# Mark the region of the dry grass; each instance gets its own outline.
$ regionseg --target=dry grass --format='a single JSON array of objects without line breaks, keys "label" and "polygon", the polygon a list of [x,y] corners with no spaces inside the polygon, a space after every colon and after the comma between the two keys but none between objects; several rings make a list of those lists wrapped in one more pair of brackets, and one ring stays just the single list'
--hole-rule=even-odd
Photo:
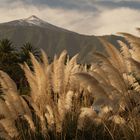
[{"label": "dry grass", "polygon": [[67,52],[63,51],[59,57],[55,55],[53,63],[49,64],[47,57],[42,50],[42,58],[43,62],[38,62],[32,54],[30,54],[33,67],[33,72],[26,63],[21,66],[24,71],[30,87],[30,94],[25,96],[20,95],[13,80],[4,72],[0,71],[0,82],[3,94],[0,99],[0,135],[1,139],[12,140],[80,140],[140,140],[140,86],[139,82],[140,74],[140,52],[139,48],[140,40],[139,38],[129,34],[122,33],[130,44],[131,48],[128,48],[123,42],[119,42],[122,47],[120,51],[118,50],[111,44],[105,40],[101,39],[102,42],[109,56],[107,57],[100,53],[96,52],[94,56],[99,59],[97,63],[92,64],[90,68],[87,68],[87,66],[79,65],[76,60],[77,59],[77,55],[70,59],[67,56]]}]

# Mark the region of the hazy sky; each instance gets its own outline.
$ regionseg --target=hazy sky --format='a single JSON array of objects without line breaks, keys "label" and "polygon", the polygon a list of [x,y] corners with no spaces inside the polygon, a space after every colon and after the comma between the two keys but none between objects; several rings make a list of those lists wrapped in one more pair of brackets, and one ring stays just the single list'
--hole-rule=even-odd
[{"label": "hazy sky", "polygon": [[136,30],[135,29],[136,27],[140,27],[140,0],[0,0],[0,22],[4,22],[16,19],[19,19],[28,17],[32,15],[35,15],[44,20],[55,25],[74,31],[85,34],[94,35],[113,34],[120,31],[124,32],[128,32],[132,33],[137,34]]}]

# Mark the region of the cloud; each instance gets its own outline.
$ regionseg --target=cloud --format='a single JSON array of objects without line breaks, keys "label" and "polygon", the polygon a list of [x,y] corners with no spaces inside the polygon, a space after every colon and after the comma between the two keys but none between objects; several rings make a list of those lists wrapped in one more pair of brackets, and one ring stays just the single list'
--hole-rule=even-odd
[{"label": "cloud", "polygon": [[88,10],[92,11],[100,7],[109,8],[126,7],[135,9],[139,9],[140,7],[140,1],[138,0],[132,0],[134,1],[130,0],[13,0],[15,1],[11,0],[0,0],[1,1],[3,1],[0,3],[5,3],[5,5],[9,4],[9,2],[11,6],[12,5],[16,3],[21,3],[25,5],[39,6],[43,7],[47,6],[46,5],[50,7],[55,8],[71,9],[85,10],[90,11]]},{"label": "cloud", "polygon": [[[45,8],[32,6],[22,5],[22,3],[19,3],[18,6],[13,7],[15,8],[8,8],[10,9],[4,8],[0,8],[0,13],[4,13],[1,15],[0,22],[6,22],[14,19],[18,19],[25,18],[32,15],[35,15],[55,25],[60,26],[64,28],[66,28],[70,30],[80,31],[80,28],[84,28],[81,26],[83,26],[88,23],[87,22],[86,20],[92,18],[90,17],[94,17],[96,15],[96,11],[95,13],[93,12],[85,11],[79,12],[79,10],[72,9],[74,10],[59,8],[53,8],[46,5]],[[86,27],[84,30],[86,31]],[[90,24],[89,22],[88,24]]]},{"label": "cloud", "polygon": [[[86,0],[86,5],[84,0],[53,0],[49,3],[46,2],[49,0],[16,0],[7,7],[6,2],[14,1],[12,0],[0,0],[2,5],[4,6],[0,6],[0,22],[10,21],[11,20],[24,18],[28,17],[32,15],[35,15],[47,21],[48,22],[53,24],[79,33],[91,35],[113,34],[120,31],[133,33],[136,34],[138,33],[135,30],[136,27],[140,27],[140,19],[139,15],[140,11],[140,8],[136,7],[135,9],[134,2],[130,2],[133,7],[128,6],[128,4],[124,6],[119,6],[118,2],[117,1],[118,6],[113,2],[94,2],[94,5],[92,1],[93,0]],[[61,2],[58,4],[54,2],[59,1]],[[75,5],[75,7],[71,8],[69,8],[73,5]],[[43,6],[41,4],[45,3]],[[108,5],[106,4],[109,3]],[[140,3],[139,6],[140,7]]]},{"label": "cloud", "polygon": [[100,13],[98,17],[97,19],[96,17],[96,22],[97,28],[93,31],[97,34],[105,33],[108,34],[113,33],[111,34],[118,32],[127,32],[135,34],[138,34],[136,30],[135,29],[136,27],[140,27],[140,18],[139,16],[140,10],[137,9],[137,10],[132,9],[128,8],[118,8],[114,9],[110,11],[111,10],[106,10]]}]

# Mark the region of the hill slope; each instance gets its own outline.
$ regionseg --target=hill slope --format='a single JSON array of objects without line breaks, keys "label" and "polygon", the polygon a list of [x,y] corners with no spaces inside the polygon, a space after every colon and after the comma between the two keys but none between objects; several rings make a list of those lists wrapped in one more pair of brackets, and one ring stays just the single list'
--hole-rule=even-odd
[{"label": "hill slope", "polygon": [[[92,58],[92,52],[96,50],[103,51],[104,51],[104,49],[97,36],[91,36],[83,35],[55,26],[44,21],[35,16],[31,16],[31,17],[24,19],[16,20],[9,22],[0,24],[0,39],[7,38],[13,41],[14,43],[17,47],[21,47],[23,43],[27,42],[31,42],[36,47],[44,49],[47,53],[49,57],[53,58],[54,54],[59,54],[62,50],[66,49],[67,50],[69,55],[72,56],[77,53],[79,53],[79,56],[80,62],[86,63],[84,62],[90,63],[90,62]],[[112,35],[110,36],[105,36],[108,40],[119,47],[118,43],[117,45],[117,40],[125,40],[121,37]]]}]

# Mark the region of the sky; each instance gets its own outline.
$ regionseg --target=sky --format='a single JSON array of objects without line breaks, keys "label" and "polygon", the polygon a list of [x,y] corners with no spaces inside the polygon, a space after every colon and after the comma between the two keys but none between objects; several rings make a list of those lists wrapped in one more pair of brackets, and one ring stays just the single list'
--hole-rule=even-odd
[{"label": "sky", "polygon": [[138,35],[138,32],[136,31],[136,27],[140,27],[140,0],[0,0],[0,23],[18,19],[26,18],[32,15],[35,15],[40,18],[48,22],[57,26],[83,34],[90,35],[97,35],[114,34],[118,32],[126,32]]}]

